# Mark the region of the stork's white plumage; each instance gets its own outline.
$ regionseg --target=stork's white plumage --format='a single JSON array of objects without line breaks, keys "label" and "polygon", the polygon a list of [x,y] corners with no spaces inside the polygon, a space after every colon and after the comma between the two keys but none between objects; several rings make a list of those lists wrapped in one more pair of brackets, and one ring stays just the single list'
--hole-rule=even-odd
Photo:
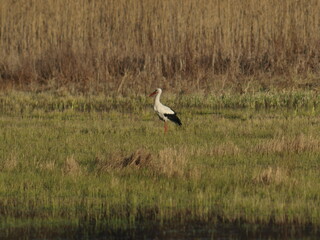
[{"label": "stork's white plumage", "polygon": [[180,120],[174,111],[170,108],[164,105],[160,102],[160,97],[163,89],[157,88],[154,92],[150,94],[150,97],[156,95],[154,105],[154,109],[157,114],[162,121],[164,121],[164,130],[166,133],[168,129],[167,125],[167,121],[169,121],[169,120],[179,125],[183,125],[182,124]]}]

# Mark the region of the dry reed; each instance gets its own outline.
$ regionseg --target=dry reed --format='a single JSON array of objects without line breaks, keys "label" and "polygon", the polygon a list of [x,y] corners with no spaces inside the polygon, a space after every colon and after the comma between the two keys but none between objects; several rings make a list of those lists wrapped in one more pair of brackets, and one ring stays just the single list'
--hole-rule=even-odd
[{"label": "dry reed", "polygon": [[[286,87],[304,86],[313,87],[315,83],[310,76],[319,72],[320,40],[320,3],[316,0],[290,1],[263,0],[259,1],[248,0],[240,1],[227,0],[197,1],[126,0],[94,1],[85,0],[53,1],[22,0],[18,1],[2,0],[0,7],[0,78],[3,88],[10,86],[41,90],[46,90],[52,88],[59,89],[67,85],[70,91],[112,91],[120,93],[129,92],[133,90],[144,91],[156,85],[164,87],[171,86],[179,90],[190,89],[205,89],[226,88],[232,86],[242,92],[251,87],[251,78],[258,79],[259,88],[267,88],[274,84]],[[286,76],[272,82],[270,76]]]}]

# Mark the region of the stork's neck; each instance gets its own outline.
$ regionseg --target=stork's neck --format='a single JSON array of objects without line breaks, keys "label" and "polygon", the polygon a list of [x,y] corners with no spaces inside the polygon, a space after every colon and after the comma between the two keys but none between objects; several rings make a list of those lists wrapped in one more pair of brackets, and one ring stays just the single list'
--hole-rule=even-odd
[{"label": "stork's neck", "polygon": [[157,105],[161,104],[160,101],[161,92],[160,92],[156,95],[155,100],[155,105]]}]

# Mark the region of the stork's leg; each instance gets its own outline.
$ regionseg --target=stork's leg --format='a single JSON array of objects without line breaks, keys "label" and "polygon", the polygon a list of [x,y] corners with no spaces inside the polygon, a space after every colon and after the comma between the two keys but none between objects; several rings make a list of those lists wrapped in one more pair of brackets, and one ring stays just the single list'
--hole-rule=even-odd
[{"label": "stork's leg", "polygon": [[165,134],[168,130],[167,122],[165,120],[164,125],[164,132]]}]

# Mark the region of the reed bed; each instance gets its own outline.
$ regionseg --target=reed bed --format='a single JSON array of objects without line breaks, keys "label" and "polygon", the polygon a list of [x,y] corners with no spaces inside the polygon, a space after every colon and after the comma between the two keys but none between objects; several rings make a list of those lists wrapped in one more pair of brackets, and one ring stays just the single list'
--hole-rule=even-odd
[{"label": "reed bed", "polygon": [[219,91],[232,90],[240,93],[252,90],[263,90],[275,88],[318,88],[320,25],[320,3],[316,0],[295,1],[287,0],[280,1],[272,0],[253,1],[249,0],[240,1],[228,0],[194,1],[128,0],[92,1],[87,0],[75,1],[51,0],[47,1],[25,0],[16,1],[2,0],[0,8],[0,72],[1,88],[15,88],[42,91],[50,89],[64,89],[70,92],[113,93],[143,92],[155,86],[173,87],[176,91]]}]

